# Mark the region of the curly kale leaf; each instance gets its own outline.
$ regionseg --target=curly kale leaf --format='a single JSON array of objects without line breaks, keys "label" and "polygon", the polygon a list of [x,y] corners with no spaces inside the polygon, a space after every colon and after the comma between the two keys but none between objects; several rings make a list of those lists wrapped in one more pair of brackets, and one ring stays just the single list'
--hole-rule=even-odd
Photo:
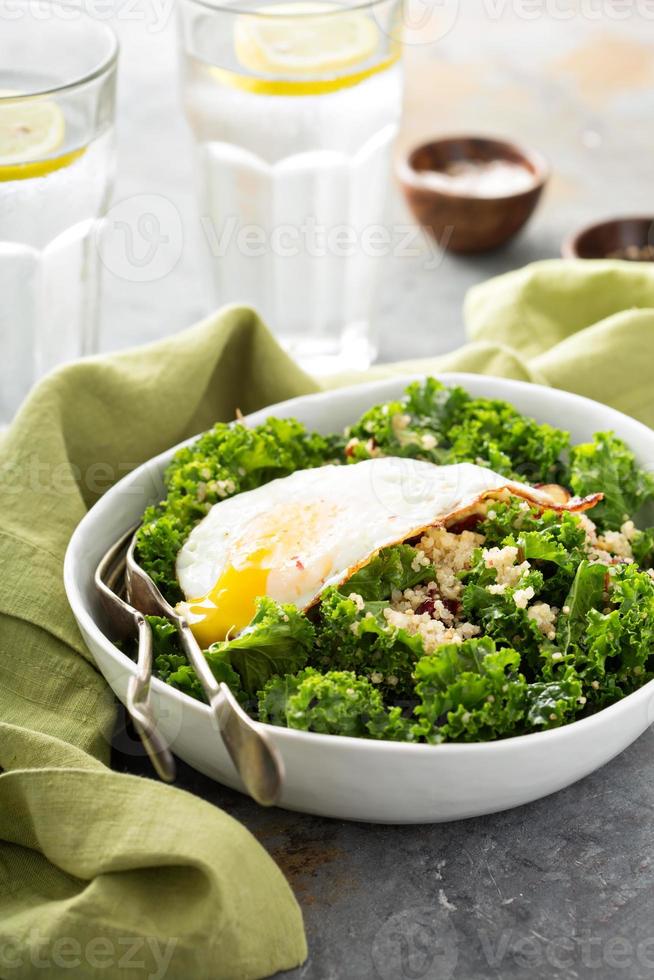
[{"label": "curly kale leaf", "polygon": [[175,562],[179,551],[195,523],[204,515],[205,511],[200,510],[193,498],[189,496],[174,502],[165,501],[161,504],[149,506],[144,512],[142,524],[137,533],[137,558],[142,567],[150,576],[170,602],[175,603],[184,598],[175,573]]},{"label": "curly kale leaf", "polygon": [[[193,668],[182,651],[176,627],[168,620],[160,617],[148,616],[147,619],[152,629],[153,637],[153,658],[155,675],[172,686],[199,700],[205,700],[203,688]],[[239,676],[226,661],[214,668],[214,673],[218,680],[226,683],[239,700],[244,699]]]},{"label": "curly kale leaf", "polygon": [[513,649],[497,649],[492,639],[484,637],[438,647],[433,653],[420,659],[415,668],[416,692],[420,701],[414,712],[418,719],[413,734],[435,744],[450,739],[469,741],[484,740],[514,733],[524,716],[525,678],[519,673],[520,655]]},{"label": "curly kale leaf", "polygon": [[261,721],[281,726],[320,733],[381,739],[405,740],[410,737],[409,725],[405,722],[398,707],[386,708],[379,692],[370,682],[350,671],[332,671],[322,674],[310,667],[295,675],[272,678],[259,693],[259,716]]},{"label": "curly kale leaf", "polygon": [[535,664],[544,639],[537,625],[527,614],[527,609],[516,603],[516,591],[532,587],[535,597],[543,587],[543,574],[536,569],[526,570],[514,586],[506,586],[503,592],[495,593],[488,590],[497,583],[497,570],[486,565],[481,549],[476,550],[470,570],[463,575],[465,583],[461,602],[466,620],[480,626],[483,634],[493,639],[499,646],[516,647],[521,650],[528,664]]},{"label": "curly kale leaf", "polygon": [[574,446],[570,453],[568,484],[575,494],[582,496],[598,491],[604,493],[604,499],[594,508],[592,516],[595,523],[602,529],[618,530],[623,523],[635,515],[642,505],[654,497],[654,476],[639,467],[633,454],[623,441],[610,432],[600,432],[595,434],[593,442]]},{"label": "curly kale leaf", "polygon": [[557,515],[558,522],[539,531],[528,531],[519,533],[516,539],[520,557],[530,562],[531,566],[543,575],[543,582],[538,594],[539,599],[560,608],[574,580],[579,563],[585,559],[585,534],[574,514]]},{"label": "curly kale leaf", "polygon": [[[309,433],[303,424],[294,419],[283,419],[271,417],[258,426],[251,428],[243,424],[218,423],[194,443],[179,450],[166,472],[165,481],[170,495],[186,495],[190,489],[196,490],[199,484],[203,484],[206,492],[202,502],[213,503],[227,495],[253,489],[274,479],[298,470],[322,465],[333,456],[333,447],[329,439],[314,433]],[[237,485],[232,489],[213,485],[222,479],[232,480]]]},{"label": "curly kale leaf", "polygon": [[179,450],[165,473],[167,495],[164,501],[147,509],[137,538],[139,561],[170,601],[175,602],[183,598],[175,573],[175,562],[177,554],[195,524],[203,518],[215,502],[238,493],[256,488],[273,479],[285,476],[299,469],[320,466],[334,458],[342,441],[336,437],[327,438],[307,431],[297,420],[269,418],[264,424],[251,428],[238,424],[218,423],[194,443]]},{"label": "curly kale leaf", "polygon": [[[652,676],[651,654],[654,647],[654,583],[649,575],[631,564],[608,567],[601,564],[581,564],[565,608],[570,611],[561,615],[558,633],[563,657],[557,666],[564,668],[572,664],[585,684],[585,692],[596,707],[609,703],[637,688]],[[557,670],[548,670],[553,677]]]},{"label": "curly kale leaf", "polygon": [[214,673],[222,669],[225,663],[239,675],[244,692],[248,695],[255,695],[272,676],[294,673],[305,665],[314,644],[314,628],[306,616],[293,605],[282,605],[267,597],[259,597],[257,603],[255,615],[249,625],[234,639],[212,644],[206,652],[206,658]]},{"label": "curly kale leaf", "polygon": [[577,514],[548,511],[540,513],[524,506],[522,501],[494,502],[485,519],[475,530],[484,535],[486,547],[502,547],[510,544],[518,547],[520,560],[528,560],[543,577],[543,582],[539,592],[539,599],[560,608],[574,579],[579,562],[585,558],[586,535]]},{"label": "curly kale leaf", "polygon": [[421,700],[414,713],[420,720],[414,728],[414,735],[436,743],[446,740],[479,741],[519,734],[535,729],[554,728],[571,720],[583,709],[582,684],[572,667],[555,681],[527,683],[520,671],[520,656],[515,650],[506,648],[498,649],[490,638],[485,637],[437,648],[434,654],[423,658],[416,666],[416,690]]},{"label": "curly kale leaf", "polygon": [[436,431],[439,437],[439,445],[447,449],[446,463],[478,462],[502,473],[534,478],[541,482],[549,482],[559,470],[559,458],[569,445],[568,433],[526,417],[505,401],[485,398],[473,398],[463,389],[456,387],[448,388],[434,379],[428,379],[424,382],[414,382],[407,390],[404,406],[412,419],[417,421],[422,429]]},{"label": "curly kale leaf", "polygon": [[413,457],[439,463],[447,462],[449,440],[447,434],[450,427],[460,415],[462,405],[471,398],[461,387],[448,388],[432,377],[422,382],[416,382],[408,386],[404,397],[371,408],[353,425],[346,430],[346,436],[350,441],[347,452],[348,462],[360,461],[380,452],[388,456]]},{"label": "curly kale leaf", "polygon": [[526,727],[548,729],[568,723],[583,709],[584,702],[582,682],[573,667],[569,667],[556,681],[539,681],[528,685],[525,692],[526,702]]},{"label": "curly kale leaf", "polygon": [[316,646],[310,662],[322,670],[336,669],[353,670],[359,675],[376,678],[384,691],[403,697],[412,695],[411,678],[414,662],[425,653],[420,636],[410,634],[404,629],[390,625],[383,614],[388,603],[384,601],[360,603],[343,595],[334,588],[325,590],[316,624]]},{"label": "curly kale leaf", "polygon": [[642,530],[636,530],[630,542],[635,561],[642,569],[650,569],[654,564],[654,527],[650,527]]},{"label": "curly kale leaf", "polygon": [[[567,596],[564,601],[558,618],[556,643],[541,650],[541,672],[544,683],[558,683],[572,671],[588,688],[589,697],[595,699],[598,685],[606,680],[606,660],[611,654],[618,617],[613,615],[599,631],[598,620],[605,620],[601,610],[607,606],[608,569],[606,565],[581,560]],[[611,679],[609,687],[612,691],[615,685]]]},{"label": "curly kale leaf", "polygon": [[435,568],[431,565],[420,565],[417,560],[419,556],[415,548],[405,544],[384,548],[364,566],[352,575],[339,589],[342,594],[348,596],[354,593],[361,596],[365,601],[377,601],[390,598],[393,590],[403,591],[418,584],[435,578]]},{"label": "curly kale leaf", "polygon": [[551,510],[540,511],[531,507],[523,500],[514,497],[507,501],[493,501],[484,518],[475,529],[485,537],[485,546],[490,547],[503,545],[506,539],[515,538],[518,533],[548,533],[553,536],[554,540],[569,551],[582,548],[585,540],[585,533],[576,514],[567,512],[561,513]]},{"label": "curly kale leaf", "polygon": [[586,628],[577,645],[572,648],[570,657],[578,673],[587,683],[589,696],[594,704],[608,703],[625,695],[614,669],[618,662],[621,650],[622,626],[618,609],[605,613],[593,608],[589,610],[586,619]]},{"label": "curly kale leaf", "polygon": [[647,572],[642,572],[632,564],[612,567],[611,572],[609,590],[609,602],[618,612],[621,629],[619,662],[613,666],[623,689],[630,691],[635,689],[652,677],[652,664],[651,657],[654,650],[654,582]]},{"label": "curly kale leaf", "polygon": [[565,546],[549,531],[528,531],[520,533],[517,539],[517,545],[522,559],[531,562],[538,561],[552,563],[560,567],[566,567],[570,561],[569,553]]},{"label": "curly kale leaf", "polygon": [[546,424],[540,424],[518,412],[514,407],[504,401],[480,398],[471,400],[465,405],[460,422],[452,427],[449,434],[452,442],[448,462],[477,462],[503,474],[532,482],[554,482],[560,470],[560,457],[569,445],[569,433]]},{"label": "curly kale leaf", "polygon": [[271,678],[257,694],[259,718],[262,722],[281,727],[288,727],[287,716],[287,707],[290,696],[296,692],[299,686],[299,678],[303,677],[307,672],[312,673],[312,668],[306,668],[298,674],[277,675]]},{"label": "curly kale leaf", "polygon": [[404,397],[404,406],[411,416],[418,419],[423,419],[434,427],[436,423],[440,431],[446,433],[450,426],[456,422],[465,408],[472,400],[468,392],[458,386],[447,386],[433,377],[429,377],[421,381],[415,381],[407,386]]},{"label": "curly kale leaf", "polygon": [[404,397],[369,410],[345,433],[351,440],[347,451],[349,461],[355,462],[381,452],[385,455],[414,457],[438,463],[476,462],[489,467],[503,474],[550,483],[559,472],[561,455],[569,445],[569,435],[548,425],[541,425],[521,414],[507,402],[482,398],[475,399],[459,387],[449,388],[432,378],[409,385]]},{"label": "curly kale leaf", "polygon": [[572,585],[564,603],[557,630],[557,641],[564,655],[568,653],[572,645],[577,644],[585,633],[589,611],[604,606],[604,596],[607,577],[607,568],[602,564],[592,564],[583,559],[578,566]]}]

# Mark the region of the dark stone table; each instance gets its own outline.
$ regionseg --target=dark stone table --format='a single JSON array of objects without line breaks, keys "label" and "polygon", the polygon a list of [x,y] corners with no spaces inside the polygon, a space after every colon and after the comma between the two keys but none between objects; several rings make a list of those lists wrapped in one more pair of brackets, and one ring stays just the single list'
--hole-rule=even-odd
[{"label": "dark stone table", "polygon": [[[322,819],[277,809],[267,810],[181,764],[178,785],[217,805],[248,827],[281,867],[294,890],[305,918],[311,956],[302,968],[282,975],[289,980],[523,980],[621,980],[645,980],[654,976],[654,733],[651,729],[630,748],[599,771],[560,793],[512,811],[453,823],[394,827]],[[122,729],[115,739],[114,765],[121,770],[148,775],[148,764],[133,739]]]}]

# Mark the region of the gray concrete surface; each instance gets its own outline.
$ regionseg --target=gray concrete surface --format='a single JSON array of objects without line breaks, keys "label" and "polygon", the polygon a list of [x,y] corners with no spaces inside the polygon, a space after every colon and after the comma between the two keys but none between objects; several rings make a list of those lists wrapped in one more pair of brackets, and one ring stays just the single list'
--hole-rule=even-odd
[{"label": "gray concrete surface", "polygon": [[[646,980],[654,975],[654,765],[654,732],[650,729],[636,744],[599,771],[559,794],[505,813],[448,824],[394,827],[348,823],[263,808],[182,765],[178,785],[212,802],[245,824],[277,861],[293,887],[305,917],[310,956],[303,968],[282,975],[289,980],[524,980]],[[131,772],[148,773],[148,767],[135,740],[123,731],[116,736],[114,765]]]},{"label": "gray concrete surface", "polygon": [[[654,734],[650,731],[611,764],[566,791],[515,811],[448,825],[394,828],[348,824],[259,808],[183,766],[179,784],[229,811],[252,830],[285,870],[303,908],[311,951],[308,964],[288,976],[294,980],[513,980],[526,977],[604,980],[654,978]],[[652,5],[602,2],[510,2],[470,0],[465,4],[445,0],[417,10],[414,35],[407,57],[407,104],[403,146],[432,133],[477,130],[509,135],[542,149],[553,165],[553,178],[544,202],[524,235],[503,251],[473,260],[441,257],[431,269],[426,249],[418,256],[390,258],[381,284],[377,316],[382,338],[382,359],[432,354],[456,347],[462,341],[461,302],[468,285],[537,258],[556,256],[563,237],[583,221],[614,213],[653,212],[654,106],[654,25]],[[197,242],[190,149],[176,88],[173,23],[155,31],[148,21],[116,19],[123,44],[119,116],[119,177],[115,198],[138,212],[142,195],[154,193],[173,204],[183,227],[183,247],[173,270],[152,282],[138,283],[108,272],[103,333],[104,350],[153,339],[188,325],[210,309]],[[117,735],[115,763],[128,771],[147,772],[132,742]],[[393,191],[393,220],[407,221],[402,201]]]}]

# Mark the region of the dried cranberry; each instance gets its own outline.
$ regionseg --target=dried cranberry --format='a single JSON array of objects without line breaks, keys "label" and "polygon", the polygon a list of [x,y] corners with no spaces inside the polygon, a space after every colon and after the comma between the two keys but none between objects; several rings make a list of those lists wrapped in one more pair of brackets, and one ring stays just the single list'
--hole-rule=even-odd
[{"label": "dried cranberry", "polygon": [[461,604],[457,599],[443,598],[441,596],[441,601],[443,604],[453,616],[457,616],[461,608]]},{"label": "dried cranberry", "polygon": [[432,598],[427,598],[416,608],[415,612],[419,615],[427,613],[428,615],[433,616],[435,609],[435,600]]},{"label": "dried cranberry", "polygon": [[465,531],[473,531],[482,522],[483,516],[477,513],[472,513],[448,526],[447,530],[451,533],[455,534],[459,534]]}]

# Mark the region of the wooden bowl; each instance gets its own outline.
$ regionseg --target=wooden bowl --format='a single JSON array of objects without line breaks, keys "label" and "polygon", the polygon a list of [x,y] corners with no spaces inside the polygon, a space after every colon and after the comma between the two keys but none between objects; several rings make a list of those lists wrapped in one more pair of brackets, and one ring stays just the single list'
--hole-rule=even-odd
[{"label": "wooden bowl", "polygon": [[[483,137],[448,137],[428,142],[413,149],[398,165],[398,175],[408,204],[419,223],[433,235],[440,247],[459,253],[474,253],[494,249],[507,242],[521,229],[533,212],[549,175],[547,163],[540,155],[509,142]],[[483,164],[498,161],[513,164],[523,169],[531,179],[526,186],[516,185],[519,189],[511,192],[510,187],[499,195],[485,196],[455,189],[456,181],[447,178],[447,169],[462,163]],[[437,176],[438,186],[433,182]]]},{"label": "wooden bowl", "polygon": [[571,236],[563,243],[561,251],[564,258],[600,259],[605,258],[614,258],[639,261],[654,261],[654,217],[628,217],[608,220],[588,226]]}]

